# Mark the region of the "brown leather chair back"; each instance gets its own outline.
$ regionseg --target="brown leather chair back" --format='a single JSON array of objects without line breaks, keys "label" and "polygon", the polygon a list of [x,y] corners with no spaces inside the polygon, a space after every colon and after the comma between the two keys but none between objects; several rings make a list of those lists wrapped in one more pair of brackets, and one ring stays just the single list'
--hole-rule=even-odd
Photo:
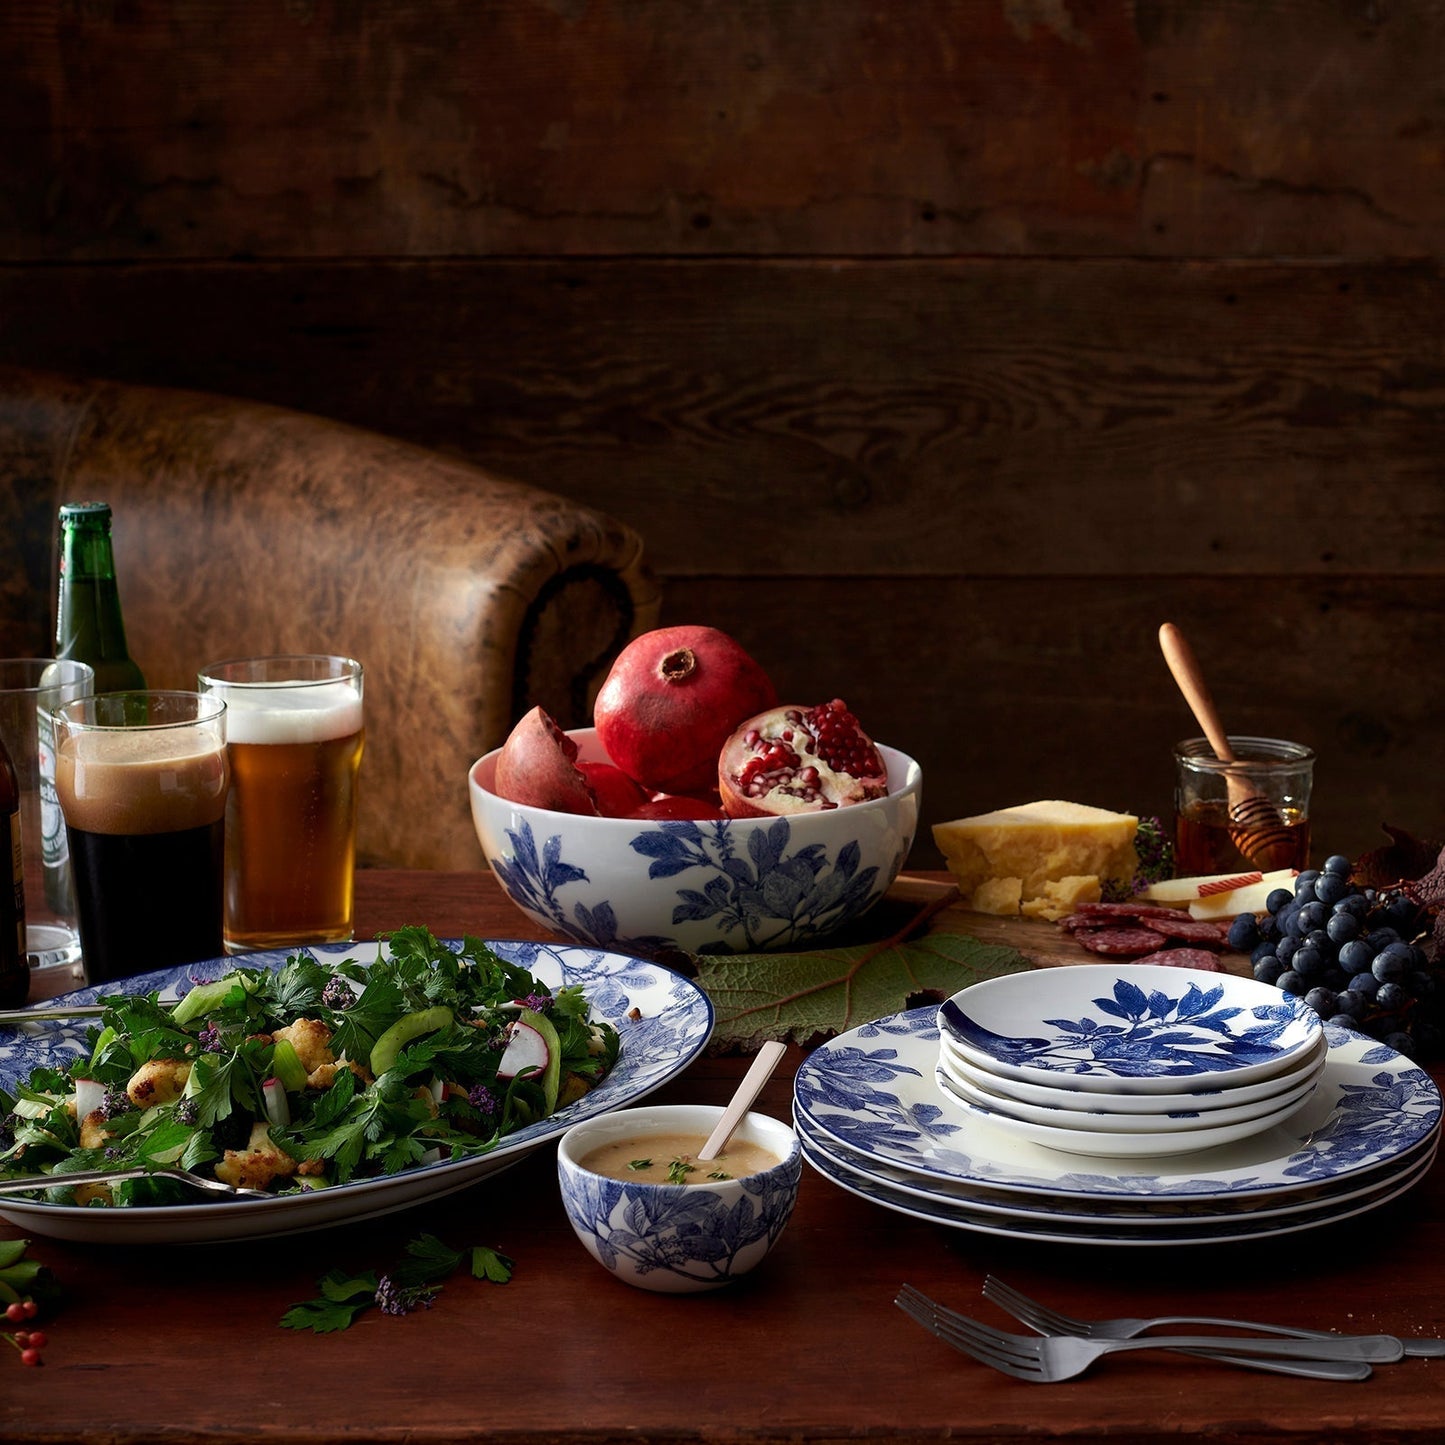
[{"label": "brown leather chair back", "polygon": [[636,532],[597,511],[416,446],[311,416],[228,398],[0,369],[0,653],[43,656],[53,649],[57,507],[64,501],[103,500],[112,504],[118,579],[131,651],[154,687],[194,688],[199,668],[221,658],[291,651],[333,652],[357,657],[364,665],[367,726],[358,850],[363,865],[465,869],[483,864],[469,816],[465,773],[475,757],[501,743],[514,719],[539,702],[568,726],[583,725],[611,659],[629,638],[657,623],[658,597]]}]

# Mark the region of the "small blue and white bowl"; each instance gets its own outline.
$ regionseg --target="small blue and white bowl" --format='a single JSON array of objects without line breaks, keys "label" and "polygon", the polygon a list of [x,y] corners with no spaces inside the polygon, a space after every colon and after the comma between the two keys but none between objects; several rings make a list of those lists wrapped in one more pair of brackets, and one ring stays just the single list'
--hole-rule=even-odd
[{"label": "small blue and white bowl", "polygon": [[614,1179],[583,1168],[580,1161],[596,1148],[618,1140],[635,1140],[644,1151],[648,1137],[683,1134],[708,1137],[724,1111],[717,1105],[658,1105],[611,1112],[574,1125],[558,1143],[558,1172],[563,1202],[574,1232],[593,1258],[627,1284],[661,1293],[697,1293],[721,1289],[755,1268],[775,1245],[794,1209],[802,1168],[801,1147],[792,1127],[764,1114],[747,1113],[733,1138],[752,1142],[780,1160],[774,1167],[746,1176],[681,1185]]},{"label": "small blue and white bowl", "polygon": [[[473,764],[468,779],[473,824],[491,869],[513,902],[537,923],[582,943],[654,953],[672,948],[694,953],[735,953],[802,947],[832,934],[864,913],[887,891],[904,864],[919,826],[922,772],[913,758],[879,745],[888,769],[889,793],[883,798],[820,813],[713,821],[635,820],[574,815],[510,802],[493,792],[498,748]],[[569,731],[579,745],[579,760],[606,761],[594,729]]]}]

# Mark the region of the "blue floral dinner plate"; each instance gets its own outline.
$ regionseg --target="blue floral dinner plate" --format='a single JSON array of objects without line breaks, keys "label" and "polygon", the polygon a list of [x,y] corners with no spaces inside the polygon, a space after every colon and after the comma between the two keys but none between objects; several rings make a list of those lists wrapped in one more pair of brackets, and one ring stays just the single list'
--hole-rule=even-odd
[{"label": "blue floral dinner plate", "polygon": [[1192,1156],[1161,1161],[1120,1159],[1076,1161],[1059,1152],[1000,1132],[986,1120],[971,1118],[942,1100],[934,1081],[939,1035],[935,1008],[923,1008],[888,1016],[850,1031],[820,1046],[804,1062],[795,1078],[794,1105],[812,1129],[858,1153],[926,1180],[1072,1199],[1220,1199],[1236,1195],[1280,1196],[1363,1175],[1402,1156],[1439,1132],[1442,1110],[1440,1093],[1428,1075],[1397,1052],[1352,1031],[1326,1025],[1329,1049],[1320,1083],[1304,1106],[1266,1132]]},{"label": "blue floral dinner plate", "polygon": [[1247,1217],[1256,1221],[1328,1209],[1383,1190],[1407,1178],[1414,1180],[1428,1170],[1438,1149],[1439,1135],[1433,1135],[1395,1160],[1359,1176],[1272,1198],[1249,1194],[1202,1200],[1187,1196],[1119,1201],[1018,1194],[959,1184],[948,1185],[924,1179],[858,1154],[818,1131],[801,1116],[795,1115],[795,1129],[816,1164],[820,1158],[829,1164],[829,1175],[860,1176],[909,1203],[921,1199],[945,1214],[961,1208],[965,1212],[1038,1226],[1065,1223],[1150,1231],[1162,1225],[1187,1224],[1201,1228],[1210,1223]]},{"label": "blue floral dinner plate", "polygon": [[1117,968],[1092,964],[1033,970],[986,980],[959,992],[939,1006],[939,1022],[963,1057],[994,1073],[1065,1089],[1132,1094],[1176,1092],[1205,1078],[1224,1087],[1250,1083],[1288,1069],[1319,1042],[1322,1026],[1319,1016],[1301,1000],[1251,978],[1145,964]]},{"label": "blue floral dinner plate", "polygon": [[[514,1164],[582,1119],[634,1104],[673,1078],[701,1053],[713,1031],[714,1013],[710,1000],[693,982],[656,963],[599,948],[487,939],[499,956],[526,968],[550,987],[581,984],[595,1017],[614,1024],[622,1038],[621,1054],[611,1074],[588,1094],[545,1119],[507,1135],[491,1153],[455,1161],[447,1160],[376,1178],[355,1180],[316,1192],[265,1199],[205,1200],[184,1204],[119,1208],[77,1207],[7,1196],[0,1199],[0,1218],[30,1233],[87,1242],[124,1244],[219,1242],[306,1231],[384,1214],[454,1192]],[[380,945],[373,942],[258,952],[157,971],[68,994],[45,1006],[93,1003],[107,994],[159,991],[163,997],[177,997],[192,982],[219,977],[237,967],[278,969],[299,951],[322,961],[374,962]],[[88,1052],[85,1020],[0,1026],[0,1084],[10,1087],[42,1064],[64,1069],[74,1056]],[[455,949],[460,940],[442,940]]]},{"label": "blue floral dinner plate", "polygon": [[1109,1219],[1071,1223],[1058,1219],[1007,1218],[989,1214],[968,1206],[909,1196],[876,1179],[852,1169],[835,1156],[827,1155],[805,1135],[799,1137],[804,1159],[816,1172],[845,1190],[901,1214],[961,1230],[1038,1242],[1137,1247],[1185,1247],[1263,1239],[1318,1228],[1379,1208],[1414,1188],[1431,1166],[1433,1156],[1401,1176],[1352,1195],[1348,1200],[1332,1200],[1327,1207],[1287,1211],[1266,1219],[1250,1213],[1230,1219],[1196,1223],[1169,1222],[1156,1230],[1142,1231]]}]

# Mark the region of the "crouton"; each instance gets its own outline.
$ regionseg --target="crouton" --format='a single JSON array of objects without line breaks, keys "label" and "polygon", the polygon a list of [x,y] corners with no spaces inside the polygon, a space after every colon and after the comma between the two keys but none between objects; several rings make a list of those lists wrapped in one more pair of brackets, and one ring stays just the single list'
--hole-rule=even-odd
[{"label": "crouton", "polygon": [[302,1017],[292,1024],[273,1031],[273,1040],[286,1040],[293,1046],[303,1068],[310,1074],[324,1064],[336,1062],[329,1045],[331,1031],[323,1021]]},{"label": "crouton", "polygon": [[319,1065],[307,1074],[307,1088],[324,1089],[331,1087],[339,1071],[349,1069],[364,1085],[373,1082],[373,1077],[364,1066],[343,1057],[325,1062]]},{"label": "crouton", "polygon": [[79,1146],[84,1149],[102,1148],[113,1135],[106,1127],[106,1116],[103,1110],[97,1109],[88,1113],[81,1123],[79,1134]]},{"label": "crouton", "polygon": [[223,1159],[214,1166],[214,1177],[233,1187],[265,1189],[277,1178],[289,1178],[297,1172],[298,1163],[271,1140],[265,1121],[253,1123],[246,1150],[226,1150]]},{"label": "crouton", "polygon": [[127,1094],[138,1109],[172,1102],[182,1095],[191,1070],[190,1062],[173,1059],[152,1059],[141,1065],[128,1081]]}]

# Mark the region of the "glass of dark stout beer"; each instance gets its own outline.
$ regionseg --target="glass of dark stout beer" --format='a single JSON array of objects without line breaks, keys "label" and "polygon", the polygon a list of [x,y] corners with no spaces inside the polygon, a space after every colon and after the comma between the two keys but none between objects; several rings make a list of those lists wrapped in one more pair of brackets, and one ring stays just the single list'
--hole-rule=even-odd
[{"label": "glass of dark stout beer", "polygon": [[226,701],[231,787],[226,816],[225,941],[230,952],[352,940],[358,775],[364,746],[363,670],[356,660],[338,656],[309,654],[243,658],[214,663],[200,672],[199,688]]},{"label": "glass of dark stout beer", "polygon": [[104,982],[152,969],[223,956],[223,876],[225,809],[229,783],[224,700],[195,692],[140,691],[102,694],[73,701],[55,711],[56,787],[65,822],[75,888],[84,973],[89,984]]},{"label": "glass of dark stout beer", "polygon": [[1229,736],[1228,741],[1236,759],[1223,762],[1205,738],[1190,738],[1175,747],[1175,873],[1181,877],[1209,876],[1254,871],[1261,865],[1241,852],[1240,838],[1247,842],[1260,831],[1239,827],[1240,798],[1260,799],[1278,816],[1270,822],[1267,864],[1270,869],[1305,869],[1310,851],[1310,804],[1315,753],[1303,744],[1272,738]]}]

